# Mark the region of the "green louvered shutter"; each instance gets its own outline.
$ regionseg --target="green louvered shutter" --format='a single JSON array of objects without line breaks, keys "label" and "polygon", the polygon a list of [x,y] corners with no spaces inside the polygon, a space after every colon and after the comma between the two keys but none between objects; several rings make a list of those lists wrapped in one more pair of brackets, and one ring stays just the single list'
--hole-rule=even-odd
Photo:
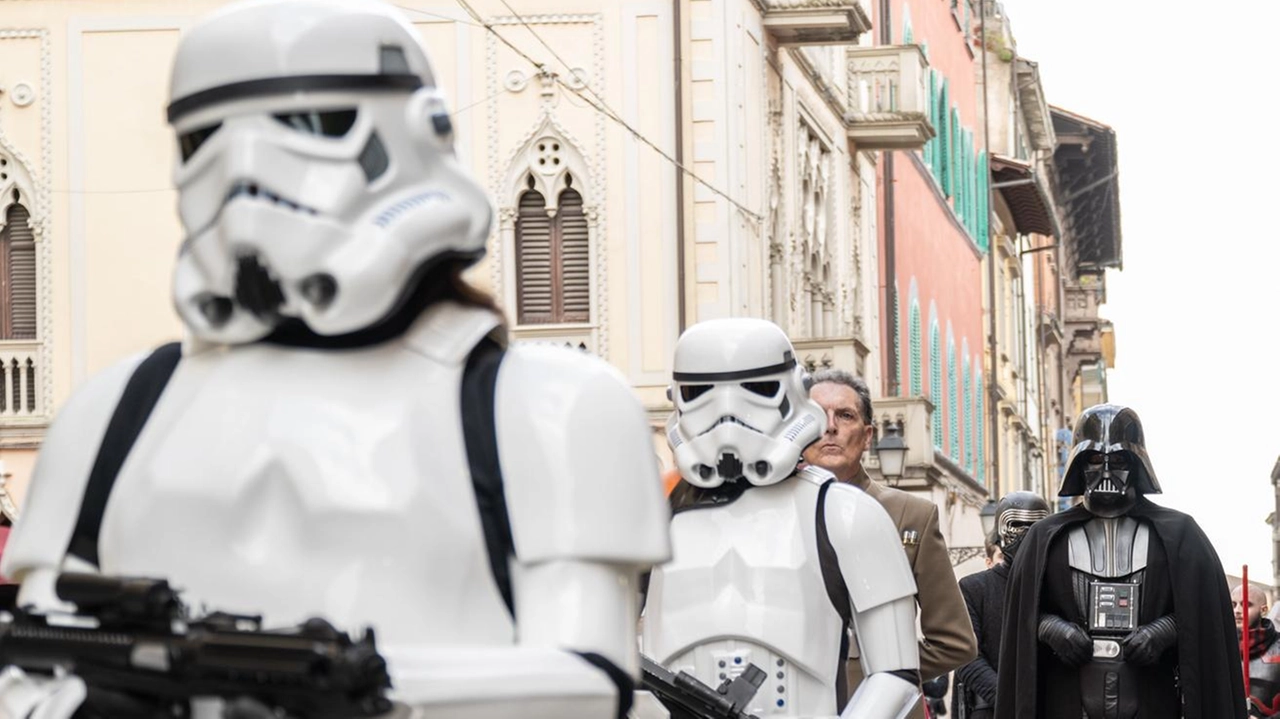
[{"label": "green louvered shutter", "polygon": [[951,159],[953,153],[951,131],[951,114],[949,110],[949,79],[943,78],[942,88],[939,111],[940,120],[939,137],[940,138],[938,163],[940,168],[939,180],[944,196],[951,197]]},{"label": "green louvered shutter", "polygon": [[978,247],[985,253],[989,246],[990,177],[987,152],[980,152],[978,174],[980,188],[979,193],[979,220]]},{"label": "green louvered shutter", "polygon": [[962,365],[963,419],[963,465],[972,476],[974,471],[973,464],[974,457],[973,452],[973,415],[971,373],[970,360],[968,354],[967,339],[962,342],[962,354],[963,358]]},{"label": "green louvered shutter", "polygon": [[910,381],[909,396],[916,397],[923,395],[922,364],[922,355],[921,316],[918,299],[912,298],[909,319],[910,359]]},{"label": "green louvered shutter", "polygon": [[948,437],[949,453],[953,461],[960,462],[959,423],[959,395],[958,376],[956,360],[956,348],[952,331],[949,324],[947,340],[947,380],[949,389],[948,404]]},{"label": "green louvered shutter", "polygon": [[933,442],[938,451],[942,451],[943,441],[943,388],[940,329],[935,313],[931,308],[931,318],[929,356],[930,387],[930,398],[934,405],[932,431]]},{"label": "green louvered shutter", "polygon": [[[928,117],[936,132],[937,126],[935,116],[936,96],[936,72],[930,68],[928,76],[929,77],[928,104]],[[929,140],[925,143],[923,156],[926,166],[930,169],[931,173],[936,172],[934,168],[935,164],[934,157],[936,142],[936,135],[934,139]]]},{"label": "green louvered shutter", "polygon": [[979,484],[985,486],[985,432],[986,422],[984,408],[985,389],[983,385],[982,373],[978,371],[975,376],[976,394],[975,392],[976,418],[975,446],[976,452],[976,478]]}]

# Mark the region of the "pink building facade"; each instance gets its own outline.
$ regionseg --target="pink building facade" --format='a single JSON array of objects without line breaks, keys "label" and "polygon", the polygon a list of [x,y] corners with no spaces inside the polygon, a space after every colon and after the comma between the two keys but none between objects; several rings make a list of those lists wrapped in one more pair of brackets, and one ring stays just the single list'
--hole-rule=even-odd
[{"label": "pink building facade", "polygon": [[988,174],[977,80],[981,74],[978,5],[964,0],[887,0],[876,5],[880,44],[918,44],[928,57],[929,117],[937,135],[920,151],[897,151],[880,164],[879,179],[882,298],[884,396],[927,397],[934,408],[929,421],[935,455],[950,463],[949,471],[985,486],[987,415],[983,367],[985,333],[983,325],[984,258],[988,247]]}]

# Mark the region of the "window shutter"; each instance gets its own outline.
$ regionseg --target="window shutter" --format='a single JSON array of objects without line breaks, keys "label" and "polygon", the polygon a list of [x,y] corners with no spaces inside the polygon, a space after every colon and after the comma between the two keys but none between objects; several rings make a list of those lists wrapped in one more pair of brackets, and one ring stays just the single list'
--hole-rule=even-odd
[{"label": "window shutter", "polygon": [[962,365],[963,405],[963,467],[972,474],[974,470],[973,435],[973,412],[970,361],[967,351],[967,340],[961,344],[966,352],[963,357]]},{"label": "window shutter", "polygon": [[959,418],[958,406],[959,398],[958,376],[956,362],[956,349],[953,336],[949,327],[947,343],[947,379],[949,392],[948,403],[948,434],[949,454],[954,462],[960,463]]},{"label": "window shutter", "polygon": [[934,406],[932,432],[932,436],[935,447],[940,451],[943,444],[943,388],[941,354],[941,344],[939,326],[935,316],[931,321],[929,357],[930,375],[930,396]]},{"label": "window shutter", "polygon": [[927,141],[924,147],[924,158],[926,165],[935,176],[937,172],[935,158],[937,141],[936,137],[938,125],[936,117],[937,94],[936,83],[936,71],[929,69],[928,117],[935,130],[935,138]]},{"label": "window shutter", "polygon": [[910,309],[909,324],[910,352],[910,396],[919,396],[923,395],[922,372],[922,345],[920,308],[918,303],[913,297]]},{"label": "window shutter", "polygon": [[976,454],[976,478],[979,484],[985,485],[985,438],[984,434],[986,423],[984,413],[984,405],[985,391],[982,378],[982,373],[978,372],[975,377],[976,430],[975,434]]},{"label": "window shutter", "polygon": [[2,339],[36,339],[37,327],[36,278],[36,248],[28,210],[16,202],[8,209],[0,250],[5,256],[0,262],[0,267],[3,271],[3,296],[0,300],[3,304],[3,331],[0,335]]},{"label": "window shutter", "polygon": [[938,137],[940,141],[937,150],[939,156],[935,159],[940,170],[938,175],[940,187],[947,198],[951,195],[952,150],[949,102],[949,81],[943,78],[942,87],[938,111],[939,117]]},{"label": "window shutter", "polygon": [[542,324],[554,322],[554,296],[552,264],[552,222],[546,213],[545,199],[540,193],[531,190],[521,193],[516,225],[516,245],[518,321],[522,324]]},{"label": "window shutter", "polygon": [[589,237],[587,220],[583,211],[583,200],[580,194],[570,188],[561,192],[556,220],[557,225],[561,275],[562,305],[559,321],[584,323],[590,321],[590,304]]}]

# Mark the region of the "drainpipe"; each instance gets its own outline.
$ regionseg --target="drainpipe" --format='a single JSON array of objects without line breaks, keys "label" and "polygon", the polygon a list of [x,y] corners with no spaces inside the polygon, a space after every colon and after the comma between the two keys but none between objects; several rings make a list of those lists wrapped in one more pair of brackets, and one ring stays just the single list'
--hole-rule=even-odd
[{"label": "drainpipe", "polygon": [[[883,196],[884,206],[885,259],[885,292],[888,323],[887,335],[888,371],[887,396],[897,396],[901,395],[898,327],[899,309],[895,290],[896,282],[895,195],[894,190],[894,151],[886,150],[882,155],[884,186]],[[892,31],[890,17],[890,0],[879,0],[879,44],[886,46],[892,44]]]},{"label": "drainpipe", "polygon": [[676,180],[675,187],[676,237],[677,309],[677,323],[678,333],[682,334],[686,328],[686,267],[684,187],[686,179],[684,175],[683,128],[683,106],[682,87],[683,71],[682,42],[683,37],[681,6],[684,0],[673,0],[672,5],[673,9],[674,87],[675,100],[674,104],[675,138],[674,156],[676,163],[674,170]]},{"label": "drainpipe", "polygon": [[[996,487],[995,497],[999,495],[999,474],[1000,458],[999,454],[998,359],[996,311],[996,278],[994,252],[988,229],[987,243],[988,281],[988,304],[990,311],[988,326],[988,343],[991,366],[988,376],[988,401],[991,477],[988,487]],[[980,7],[980,33],[983,117],[983,140],[984,150],[988,155],[988,173],[990,170],[990,141],[989,92],[986,41],[986,16],[987,0],[978,0]],[[992,225],[991,216],[995,205],[992,184],[987,177],[988,228]]]}]

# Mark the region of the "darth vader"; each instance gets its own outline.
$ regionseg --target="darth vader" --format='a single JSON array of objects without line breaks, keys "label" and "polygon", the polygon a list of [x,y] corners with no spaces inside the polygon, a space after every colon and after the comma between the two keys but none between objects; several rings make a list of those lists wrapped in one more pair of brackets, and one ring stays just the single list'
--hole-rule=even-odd
[{"label": "darth vader", "polygon": [[1141,420],[1131,408],[1105,404],[1088,408],[1079,419],[1059,497],[1084,497],[1080,505],[1036,523],[1023,540],[1010,577],[1000,655],[996,719],[1034,716],[1043,719],[1212,719],[1245,717],[1239,656],[1229,593],[1218,556],[1192,517],[1151,503],[1145,496],[1162,492],[1146,450]]}]

